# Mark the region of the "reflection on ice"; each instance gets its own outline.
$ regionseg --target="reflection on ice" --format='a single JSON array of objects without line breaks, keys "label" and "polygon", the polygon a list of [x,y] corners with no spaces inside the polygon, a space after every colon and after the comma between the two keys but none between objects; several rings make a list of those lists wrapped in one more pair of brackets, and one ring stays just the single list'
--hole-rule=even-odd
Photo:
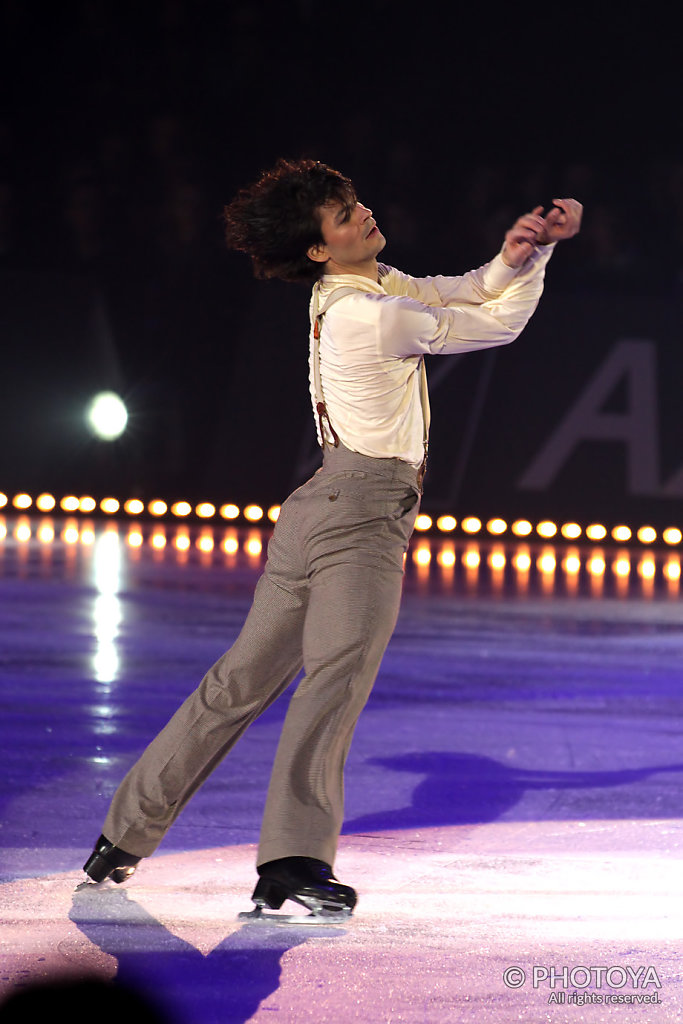
[{"label": "reflection on ice", "polygon": [[97,645],[92,664],[96,681],[103,683],[111,683],[117,678],[120,664],[116,643],[122,618],[122,605],[117,595],[120,587],[121,577],[121,554],[118,533],[111,530],[99,535],[95,544],[93,566],[94,580],[98,593],[93,605],[94,633]]}]

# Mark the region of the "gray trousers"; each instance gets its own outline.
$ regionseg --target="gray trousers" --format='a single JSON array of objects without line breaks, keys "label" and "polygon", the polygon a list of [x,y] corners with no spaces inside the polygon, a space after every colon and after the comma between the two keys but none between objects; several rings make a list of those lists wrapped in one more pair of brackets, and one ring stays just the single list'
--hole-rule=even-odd
[{"label": "gray trousers", "polygon": [[304,665],[306,673],[292,697],[284,723],[269,786],[258,851],[257,864],[288,856],[308,856],[333,864],[343,819],[343,769],[357,720],[367,700],[399,612],[404,558],[421,499],[416,470],[398,459],[375,459],[340,448],[326,450],[323,467],[285,501],[268,548],[268,559],[245,624],[233,646],[215,664],[123,780],[114,797],[102,830],[108,840],[132,854],[146,857],[153,852],[186,803],[258,715],[286,689]]}]

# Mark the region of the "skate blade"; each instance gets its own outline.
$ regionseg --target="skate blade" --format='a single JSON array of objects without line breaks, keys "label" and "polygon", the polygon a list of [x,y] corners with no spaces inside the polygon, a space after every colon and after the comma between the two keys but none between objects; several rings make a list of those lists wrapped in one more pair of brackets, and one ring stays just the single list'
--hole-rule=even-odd
[{"label": "skate blade", "polygon": [[238,914],[238,920],[245,922],[257,923],[313,926],[320,925],[324,926],[347,921],[351,916],[351,911],[347,909],[336,911],[328,911],[323,908],[307,914],[284,914],[277,912],[267,912],[258,906],[249,912],[242,912]]}]

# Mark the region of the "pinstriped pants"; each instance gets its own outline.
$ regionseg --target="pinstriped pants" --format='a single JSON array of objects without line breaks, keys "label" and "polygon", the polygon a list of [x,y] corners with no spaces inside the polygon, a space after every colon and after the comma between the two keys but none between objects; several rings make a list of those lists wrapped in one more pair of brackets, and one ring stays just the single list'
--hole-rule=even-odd
[{"label": "pinstriped pants", "polygon": [[304,666],[306,673],[292,697],[284,723],[269,786],[258,851],[258,864],[288,856],[308,856],[333,864],[343,819],[343,769],[357,720],[367,700],[398,616],[403,574],[403,557],[412,532],[420,500],[416,469],[397,459],[375,459],[340,448],[326,450],[323,467],[285,501],[268,548],[268,560],[242,631],[229,651],[219,659],[122,781],[114,797],[102,830],[109,841],[133,854],[146,857],[153,852],[188,800],[233,746],[250,723],[284,691]]}]

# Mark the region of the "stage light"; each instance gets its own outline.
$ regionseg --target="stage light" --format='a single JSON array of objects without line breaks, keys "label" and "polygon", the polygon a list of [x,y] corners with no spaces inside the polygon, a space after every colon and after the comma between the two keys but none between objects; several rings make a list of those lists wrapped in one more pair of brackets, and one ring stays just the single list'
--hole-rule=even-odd
[{"label": "stage light", "polygon": [[85,528],[81,530],[80,537],[81,544],[88,546],[94,544],[95,540],[95,533],[93,529],[89,527],[85,527]]},{"label": "stage light", "polygon": [[27,542],[31,537],[31,530],[30,526],[27,522],[21,521],[16,527],[14,536],[17,541],[22,542]]},{"label": "stage light", "polygon": [[184,533],[176,535],[173,543],[177,550],[183,552],[188,550],[190,546],[190,539],[188,535]]},{"label": "stage light", "polygon": [[527,553],[518,553],[513,559],[513,566],[519,571],[524,572],[528,572],[531,566],[531,556]]},{"label": "stage light", "polygon": [[545,539],[551,539],[557,532],[557,525],[550,521],[543,521],[538,523],[536,529],[538,534]]},{"label": "stage light", "polygon": [[604,539],[607,533],[606,529],[603,524],[593,523],[586,528],[586,535],[590,540],[597,541]]},{"label": "stage light", "polygon": [[165,547],[167,542],[165,534],[160,532],[155,532],[152,536],[150,540],[152,547],[156,550],[163,550]]},{"label": "stage light", "polygon": [[556,560],[553,554],[546,552],[537,560],[537,568],[544,574],[553,574],[556,568]]},{"label": "stage light", "polygon": [[506,560],[504,553],[500,551],[494,551],[489,555],[488,562],[491,569],[499,571],[505,568]]},{"label": "stage light", "polygon": [[131,515],[138,515],[144,511],[144,505],[142,501],[138,499],[128,499],[124,505],[124,511]]},{"label": "stage light", "polygon": [[168,511],[168,506],[166,502],[160,499],[154,499],[148,505],[148,510],[150,514],[157,517],[162,516]]},{"label": "stage light", "polygon": [[663,539],[667,544],[674,545],[679,544],[683,538],[683,535],[680,529],[671,527],[666,529],[665,529],[662,535]]},{"label": "stage light", "polygon": [[4,493],[0,493],[0,508],[2,508],[6,506],[8,502],[8,498],[7,497]]},{"label": "stage light", "polygon": [[594,576],[600,576],[604,574],[606,566],[604,560],[605,559],[598,555],[594,555],[588,562],[588,571]]},{"label": "stage light", "polygon": [[225,538],[222,544],[222,547],[225,553],[229,555],[235,555],[239,549],[239,543],[237,538],[231,535]]},{"label": "stage light", "polygon": [[637,539],[643,543],[649,544],[656,540],[657,534],[655,529],[649,526],[641,526],[637,532]]},{"label": "stage light", "polygon": [[71,545],[77,543],[79,534],[76,526],[70,524],[65,526],[64,530],[62,531],[61,538],[65,543]]},{"label": "stage light", "polygon": [[128,534],[126,539],[129,546],[134,548],[141,547],[143,542],[143,536],[141,532],[137,529],[133,528]]},{"label": "stage light", "polygon": [[4,521],[0,521],[0,540],[4,540],[7,535],[7,530],[6,525]]},{"label": "stage light", "polygon": [[619,542],[625,542],[631,539],[632,533],[631,529],[627,526],[623,525],[619,525],[612,528],[611,534],[613,539]]},{"label": "stage light", "polygon": [[652,558],[646,558],[641,560],[638,566],[638,571],[643,578],[650,579],[654,578],[656,570],[655,563]]},{"label": "stage light", "polygon": [[36,500],[36,507],[42,512],[48,512],[55,508],[56,500],[52,495],[43,492]]},{"label": "stage light", "polygon": [[421,513],[416,517],[415,526],[415,530],[422,532],[429,530],[432,526],[432,519],[428,514]]},{"label": "stage light", "polygon": [[54,539],[55,533],[54,529],[50,523],[43,523],[38,530],[38,538],[43,543],[51,543]]},{"label": "stage light", "polygon": [[214,540],[212,536],[208,534],[206,534],[199,537],[196,542],[197,547],[204,553],[210,553],[214,547]]},{"label": "stage light", "polygon": [[86,413],[86,420],[91,431],[99,440],[112,441],[120,437],[126,429],[128,415],[125,405],[120,397],[112,391],[106,391],[95,395],[89,404]]},{"label": "stage light", "polygon": [[187,501],[178,501],[171,506],[171,510],[172,514],[178,517],[184,517],[189,515],[192,511],[192,507]]},{"label": "stage light", "polygon": [[482,522],[476,517],[466,517],[461,524],[463,530],[467,533],[476,533],[481,530]]},{"label": "stage light", "polygon": [[457,524],[457,520],[451,515],[442,515],[437,520],[437,528],[441,531],[446,532],[450,532],[454,530]]},{"label": "stage light", "polygon": [[220,509],[220,515],[224,518],[230,520],[238,518],[240,513],[239,507],[233,504],[223,504]]},{"label": "stage light", "polygon": [[578,539],[580,537],[582,530],[578,523],[570,522],[562,525],[561,530],[561,534],[565,539],[574,540]]},{"label": "stage light", "polygon": [[624,557],[616,559],[613,565],[613,572],[618,576],[623,578],[629,575],[631,567],[629,558]]},{"label": "stage light", "polygon": [[63,511],[70,512],[77,511],[79,507],[79,500],[76,496],[70,495],[61,499],[60,503],[60,507]]},{"label": "stage light", "polygon": [[198,504],[195,510],[197,516],[201,518],[212,518],[216,513],[216,509],[214,505],[208,502]]},{"label": "stage light", "polygon": [[119,501],[111,497],[103,499],[100,503],[100,509],[106,514],[114,514],[119,511],[120,505]]},{"label": "stage light", "polygon": [[472,570],[478,568],[480,563],[480,555],[478,551],[474,549],[467,550],[463,557],[463,562],[467,568]]},{"label": "stage light", "polygon": [[451,569],[455,564],[456,558],[455,553],[451,548],[447,548],[440,551],[437,555],[437,562],[442,568]]},{"label": "stage light", "polygon": [[505,532],[507,528],[507,523],[503,520],[499,518],[493,518],[486,523],[488,532],[494,535],[499,535]]},{"label": "stage light", "polygon": [[21,493],[14,496],[12,503],[14,507],[20,510],[24,510],[30,508],[32,504],[32,498],[27,493]]},{"label": "stage light", "polygon": [[274,523],[278,520],[280,513],[281,509],[281,505],[272,505],[268,510],[267,515],[269,520]]},{"label": "stage light", "polygon": [[259,505],[251,504],[244,509],[244,517],[251,522],[257,522],[261,520],[263,516],[263,510]]},{"label": "stage light", "polygon": [[431,553],[428,547],[420,546],[413,552],[413,559],[416,564],[420,566],[428,566],[431,560]]},{"label": "stage light", "polygon": [[680,579],[681,573],[681,566],[679,561],[672,559],[665,564],[663,571],[665,576],[670,580],[675,581]]},{"label": "stage light", "polygon": [[82,496],[79,500],[79,510],[83,513],[89,513],[93,511],[97,507],[97,503],[92,497],[88,496]]},{"label": "stage light", "polygon": [[574,554],[572,555],[568,555],[564,561],[562,566],[565,572],[569,575],[576,575],[580,570],[581,565],[580,558]]},{"label": "stage light", "polygon": [[531,523],[527,520],[516,520],[512,526],[512,531],[515,535],[520,537],[527,536],[531,533],[533,528]]},{"label": "stage light", "polygon": [[260,540],[257,536],[251,536],[248,540],[245,546],[245,549],[248,555],[252,557],[257,557],[261,554],[262,548],[262,544]]}]

